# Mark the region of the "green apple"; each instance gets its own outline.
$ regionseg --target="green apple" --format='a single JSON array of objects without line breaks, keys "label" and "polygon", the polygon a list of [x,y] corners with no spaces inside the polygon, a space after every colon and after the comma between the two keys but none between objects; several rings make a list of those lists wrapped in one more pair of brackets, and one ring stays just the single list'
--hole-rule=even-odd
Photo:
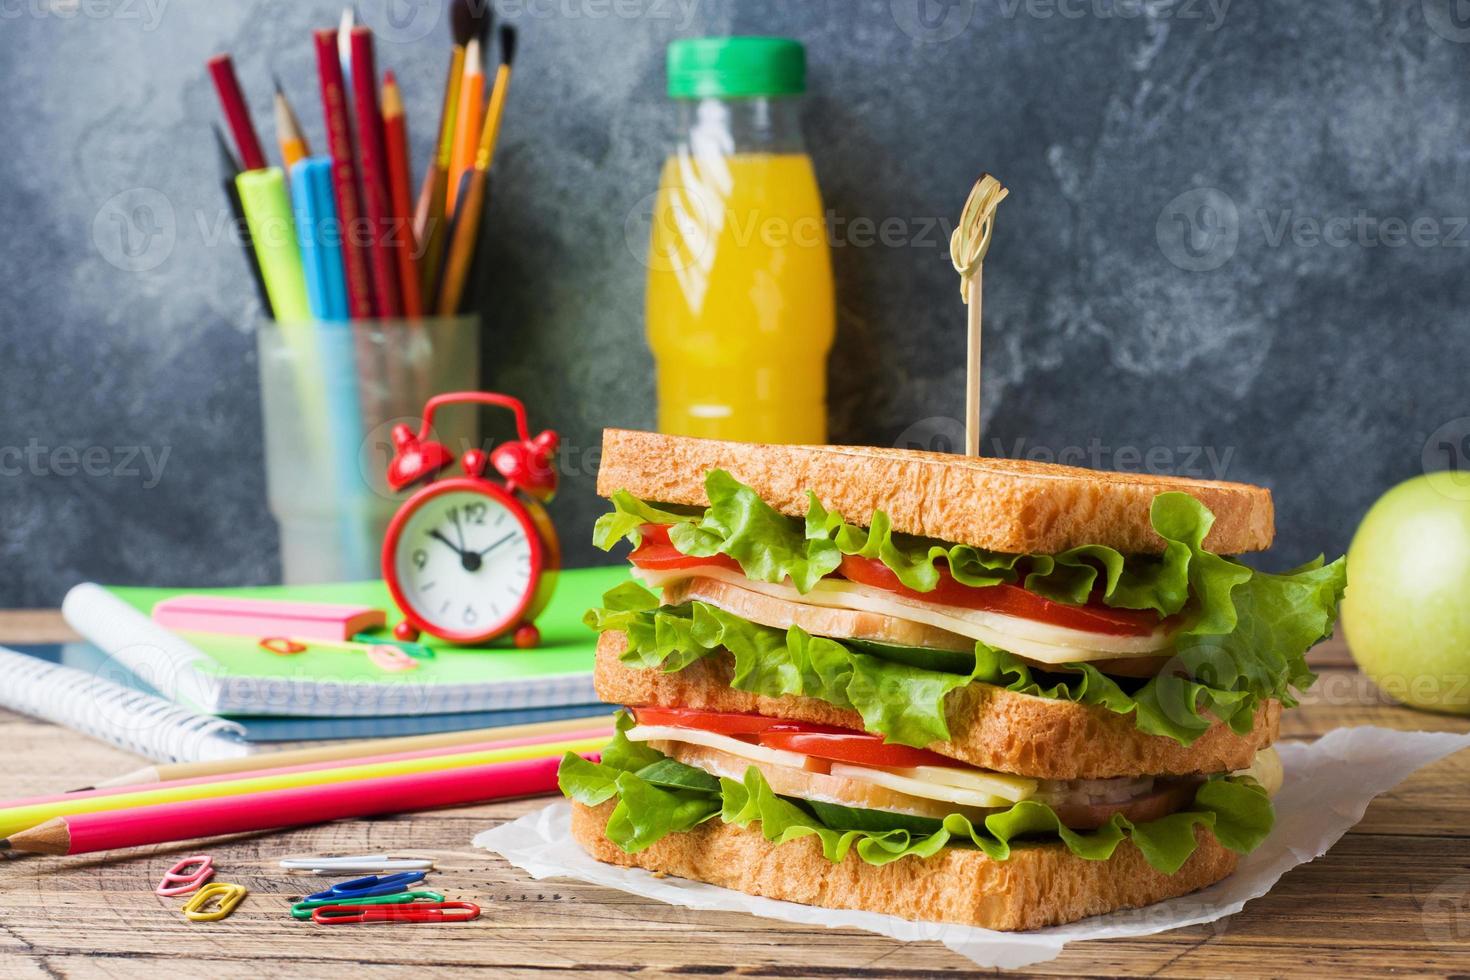
[{"label": "green apple", "polygon": [[1388,490],[1369,510],[1353,538],[1348,555],[1348,588],[1340,611],[1349,646],[1360,668],[1390,697],[1415,708],[1470,715],[1470,491],[1470,474],[1446,472],[1417,477]]}]

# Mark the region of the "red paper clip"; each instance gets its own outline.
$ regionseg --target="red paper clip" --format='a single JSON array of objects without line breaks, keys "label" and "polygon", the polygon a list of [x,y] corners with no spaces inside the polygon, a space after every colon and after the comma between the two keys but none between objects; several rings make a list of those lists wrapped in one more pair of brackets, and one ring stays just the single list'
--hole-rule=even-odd
[{"label": "red paper clip", "polygon": [[444,902],[440,903],[412,903],[393,905],[332,905],[316,908],[312,915],[312,922],[325,925],[373,922],[456,922],[473,920],[480,915],[481,907],[467,902]]},{"label": "red paper clip", "polygon": [[[155,890],[156,895],[169,897],[190,894],[198,889],[216,873],[210,855],[197,855],[181,859],[166,872]],[[196,863],[199,867],[191,871],[185,870]]]}]

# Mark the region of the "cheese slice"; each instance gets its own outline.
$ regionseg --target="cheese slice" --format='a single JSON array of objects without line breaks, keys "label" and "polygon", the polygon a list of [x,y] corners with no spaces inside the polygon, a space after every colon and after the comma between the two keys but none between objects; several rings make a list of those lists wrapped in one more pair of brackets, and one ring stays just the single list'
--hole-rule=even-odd
[{"label": "cheese slice", "polygon": [[831,766],[831,776],[864,781],[911,796],[976,807],[991,807],[1006,806],[1012,801],[997,794],[941,784],[900,775],[890,771],[834,762]]},{"label": "cheese slice", "polygon": [[698,729],[659,725],[637,725],[625,731],[625,737],[636,742],[680,742],[716,750],[757,764],[818,772],[830,772],[831,776],[864,782],[915,797],[983,808],[1006,806],[1035,792],[1036,780],[976,769],[925,766],[904,770],[892,770],[827,761],[800,753],[758,745],[730,736]]},{"label": "cheese slice", "polygon": [[801,769],[806,767],[810,757],[800,753],[770,748],[725,735],[698,729],[657,725],[635,725],[623,734],[631,741],[644,742],[652,740],[678,741],[719,750],[750,761]]},{"label": "cheese slice", "polygon": [[714,565],[658,571],[633,568],[633,575],[655,589],[693,576],[724,581],[761,594],[799,604],[861,610],[914,621],[980,641],[1041,664],[1061,664],[1134,658],[1167,652],[1172,639],[1162,627],[1145,636],[1122,636],[1084,631],[995,612],[940,605],[842,579],[825,577],[804,595],[791,586],[755,581],[736,571]]},{"label": "cheese slice", "polygon": [[1013,775],[993,772],[978,769],[923,765],[909,768],[884,767],[884,772],[921,782],[987,793],[1015,802],[1031,797],[1037,790],[1037,780]]}]

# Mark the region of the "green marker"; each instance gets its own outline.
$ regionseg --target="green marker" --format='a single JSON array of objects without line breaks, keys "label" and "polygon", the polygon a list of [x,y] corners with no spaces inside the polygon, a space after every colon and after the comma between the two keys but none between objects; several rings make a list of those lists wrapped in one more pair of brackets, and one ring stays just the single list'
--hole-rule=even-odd
[{"label": "green marker", "polygon": [[309,305],[303,266],[292,212],[282,171],[277,167],[241,172],[235,179],[266,288],[277,322],[284,324],[310,322],[312,318]]}]

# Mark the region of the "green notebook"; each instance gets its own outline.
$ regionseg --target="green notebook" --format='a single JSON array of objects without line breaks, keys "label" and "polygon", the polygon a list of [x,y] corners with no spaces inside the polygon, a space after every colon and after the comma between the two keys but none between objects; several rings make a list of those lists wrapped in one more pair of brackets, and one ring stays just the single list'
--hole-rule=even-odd
[{"label": "green notebook", "polygon": [[592,675],[597,635],[580,622],[584,611],[597,604],[603,592],[628,578],[626,567],[562,570],[552,601],[537,620],[542,639],[539,648],[516,650],[506,638],[485,648],[455,647],[426,634],[419,639],[435,652],[412,670],[396,674],[374,666],[362,652],[313,647],[302,653],[282,656],[261,648],[256,637],[170,632],[148,618],[155,602],[184,593],[354,604],[386,609],[389,628],[401,618],[382,582],[216,589],[181,589],[102,587],[85,582],[70,591],[63,604],[63,614],[72,628],[170,699],[208,714],[339,716],[434,714],[595,703]]}]

